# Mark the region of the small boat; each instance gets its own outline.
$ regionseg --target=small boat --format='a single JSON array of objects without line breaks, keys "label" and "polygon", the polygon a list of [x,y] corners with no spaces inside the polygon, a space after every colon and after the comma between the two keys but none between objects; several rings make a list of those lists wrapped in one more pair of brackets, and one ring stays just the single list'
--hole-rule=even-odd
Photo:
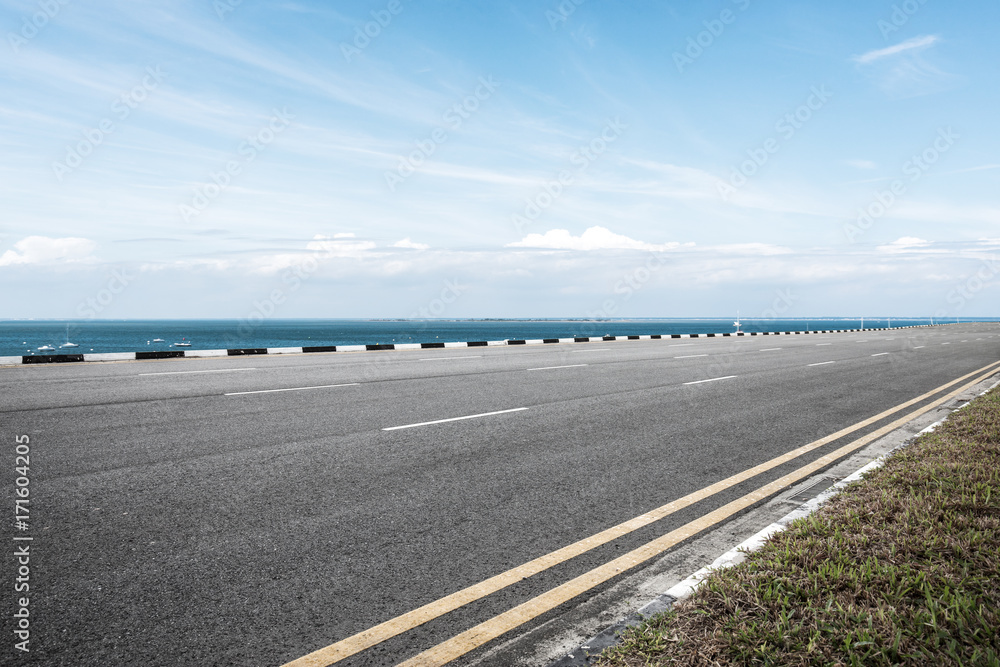
[{"label": "small boat", "polygon": [[739,314],[739,310],[738,313],[737,319],[734,323],[735,329],[737,330],[733,333],[740,334],[744,333],[741,328],[741,322]]},{"label": "small boat", "polygon": [[67,323],[66,332],[66,342],[58,347],[63,348],[75,348],[80,346],[74,343],[70,342],[68,338],[68,325]]},{"label": "small boat", "polygon": [[182,342],[178,342],[173,344],[173,346],[178,347],[191,347],[191,343],[187,342],[186,343],[186,338],[182,338]]},{"label": "small boat", "polygon": [[161,338],[156,338],[151,341],[154,343],[160,343],[165,342],[165,340]]},{"label": "small boat", "polygon": [[56,348],[50,345],[44,345],[37,348],[38,351],[55,351]]}]

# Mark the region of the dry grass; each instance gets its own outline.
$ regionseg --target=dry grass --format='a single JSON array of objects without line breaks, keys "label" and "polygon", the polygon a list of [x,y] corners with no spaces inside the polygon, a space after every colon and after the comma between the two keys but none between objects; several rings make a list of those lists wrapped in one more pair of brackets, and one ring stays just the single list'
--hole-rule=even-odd
[{"label": "dry grass", "polygon": [[622,644],[605,652],[598,664],[602,667],[653,665],[1000,665],[1000,392],[993,391],[955,413],[934,432],[923,436],[811,516],[793,523],[740,565],[714,573],[695,594],[669,611],[625,633]]}]

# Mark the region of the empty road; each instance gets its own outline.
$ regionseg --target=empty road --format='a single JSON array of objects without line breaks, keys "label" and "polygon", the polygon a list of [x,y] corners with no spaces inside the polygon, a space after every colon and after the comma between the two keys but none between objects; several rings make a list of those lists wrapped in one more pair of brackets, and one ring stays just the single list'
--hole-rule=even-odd
[{"label": "empty road", "polygon": [[[337,665],[396,665],[668,533],[906,413],[902,411],[621,535],[500,586],[475,589],[464,605],[439,601],[913,399],[1000,360],[1000,325],[981,323],[886,331],[764,337],[675,339],[547,345],[0,367],[0,417],[7,512],[15,512],[15,437],[30,438],[30,516],[27,531],[8,527],[7,538],[31,536],[31,652],[22,656],[14,648],[14,619],[4,614],[4,665],[283,665],[368,630],[391,621],[385,638],[344,657]],[[575,598],[528,621],[517,633],[559,617],[579,601]],[[473,662],[497,640],[455,654],[455,664]],[[4,581],[14,582],[18,566],[11,546],[4,561]],[[398,618],[426,604],[430,611],[422,625]],[[8,585],[4,607],[12,610],[17,596]],[[614,583],[611,579],[580,595],[584,599]]]}]

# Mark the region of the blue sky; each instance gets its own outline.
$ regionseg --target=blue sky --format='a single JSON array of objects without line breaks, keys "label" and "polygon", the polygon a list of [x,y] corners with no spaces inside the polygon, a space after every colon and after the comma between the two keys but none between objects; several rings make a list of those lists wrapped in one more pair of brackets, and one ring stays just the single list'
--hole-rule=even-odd
[{"label": "blue sky", "polygon": [[355,2],[0,0],[0,176],[0,318],[141,317],[554,317],[833,316],[993,316],[1000,291],[1000,132],[997,128],[1000,5],[995,2],[763,2],[756,0],[685,2],[384,0]]}]

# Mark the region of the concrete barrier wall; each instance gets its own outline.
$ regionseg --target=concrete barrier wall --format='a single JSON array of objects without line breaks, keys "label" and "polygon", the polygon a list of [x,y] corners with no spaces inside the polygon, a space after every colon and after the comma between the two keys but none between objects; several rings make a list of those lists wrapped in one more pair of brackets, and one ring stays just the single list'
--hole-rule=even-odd
[{"label": "concrete barrier wall", "polygon": [[0,366],[28,364],[63,363],[106,361],[123,361],[174,358],[192,358],[261,355],[398,350],[456,348],[515,345],[525,345],[667,339],[798,335],[856,332],[892,331],[943,325],[913,325],[915,326],[875,329],[819,330],[809,331],[714,333],[603,336],[553,339],[512,339],[496,341],[479,341],[390,344],[343,345],[271,348],[245,348],[214,350],[170,350],[110,353],[34,355],[0,357]]}]

